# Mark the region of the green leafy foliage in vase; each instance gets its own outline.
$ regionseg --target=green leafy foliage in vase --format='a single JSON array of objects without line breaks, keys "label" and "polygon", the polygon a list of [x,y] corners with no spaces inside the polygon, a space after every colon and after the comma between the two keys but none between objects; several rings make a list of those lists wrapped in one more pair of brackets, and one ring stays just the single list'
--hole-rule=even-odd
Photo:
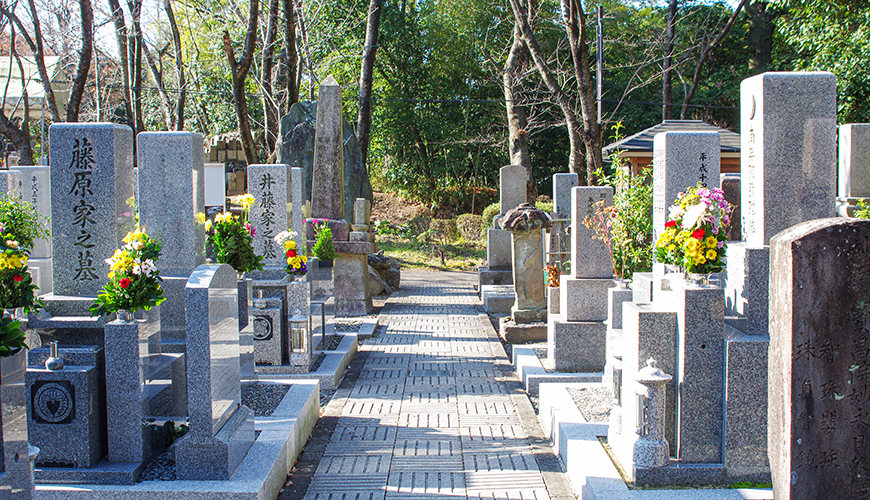
[{"label": "green leafy foliage in vase", "polygon": [[861,218],[870,219],[870,204],[867,203],[866,200],[860,199],[857,203],[858,208],[854,211],[853,215],[857,218]]},{"label": "green leafy foliage in vase", "polygon": [[115,251],[114,255],[106,261],[110,264],[109,280],[89,310],[92,315],[108,315],[124,309],[134,312],[140,309],[148,310],[166,300],[161,286],[162,281],[156,267],[156,262],[159,258],[161,247],[139,228],[124,237],[124,247]]},{"label": "green leafy foliage in vase", "polygon": [[247,222],[243,224],[232,212],[217,214],[213,222],[209,220],[205,221],[205,229],[214,250],[217,262],[230,265],[238,273],[243,273],[264,269],[263,256],[254,254],[252,232],[253,230]]},{"label": "green leafy foliage in vase", "polygon": [[311,224],[317,239],[312,249],[313,255],[320,261],[332,260],[336,257],[336,253],[333,242],[333,236],[326,220],[319,222],[316,221]]},{"label": "green leafy foliage in vase", "polygon": [[39,215],[35,208],[27,202],[19,199],[12,195],[7,194],[0,199],[0,222],[3,226],[3,233],[12,236],[19,246],[28,253],[32,248],[36,239],[50,237],[50,233],[46,228],[48,221]]}]

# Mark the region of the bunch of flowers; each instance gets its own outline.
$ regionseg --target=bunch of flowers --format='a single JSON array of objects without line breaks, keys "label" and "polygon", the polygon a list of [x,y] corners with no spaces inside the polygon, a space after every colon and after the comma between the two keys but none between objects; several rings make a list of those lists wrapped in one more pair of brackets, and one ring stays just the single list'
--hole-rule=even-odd
[{"label": "bunch of flowers", "polygon": [[311,251],[317,259],[321,261],[331,260],[336,257],[336,253],[333,242],[333,236],[330,228],[327,219],[314,219],[311,223],[314,234],[316,238],[316,242]]},{"label": "bunch of flowers", "polygon": [[670,207],[668,220],[665,224],[665,230],[660,236],[656,244],[656,256],[659,262],[682,266],[690,273],[703,274],[718,272],[722,270],[729,225],[733,206],[725,201],[723,191],[718,188],[709,189],[699,185],[678,195],[674,205]]},{"label": "bunch of flowers", "polygon": [[307,256],[298,254],[297,249],[297,244],[295,240],[297,233],[294,231],[283,231],[274,237],[274,241],[281,245],[285,253],[286,259],[286,264],[285,269],[288,274],[293,275],[304,275],[307,271]]},{"label": "bunch of flowers", "polygon": [[238,274],[263,269],[263,257],[255,254],[253,248],[253,231],[246,219],[242,221],[230,212],[216,214],[213,220],[205,218],[204,214],[197,214],[197,220],[204,224],[206,234],[214,251],[217,263],[230,264]]},{"label": "bunch of flowers", "polygon": [[134,312],[140,309],[148,310],[164,301],[161,278],[155,264],[160,255],[161,247],[139,228],[138,228],[126,235],[123,241],[125,245],[105,261],[110,265],[109,280],[89,310],[92,315],[107,315],[123,310]]},{"label": "bunch of flowers", "polygon": [[250,223],[248,219],[248,215],[252,206],[253,206],[256,200],[254,196],[248,193],[235,196],[229,198],[230,202],[242,207],[243,213],[243,221],[242,223],[244,227],[250,234],[253,237],[256,231]]}]

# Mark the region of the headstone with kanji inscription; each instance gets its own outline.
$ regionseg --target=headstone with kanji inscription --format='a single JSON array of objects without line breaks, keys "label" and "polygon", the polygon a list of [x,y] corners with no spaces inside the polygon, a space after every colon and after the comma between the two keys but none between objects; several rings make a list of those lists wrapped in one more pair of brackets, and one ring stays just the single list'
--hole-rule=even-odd
[{"label": "headstone with kanji inscription", "polygon": [[703,132],[673,131],[656,134],[654,140],[653,181],[653,233],[655,242],[664,230],[668,215],[668,207],[672,206],[678,195],[688,188],[700,184],[710,188],[720,186],[720,136],[718,132]]},{"label": "headstone with kanji inscription", "polygon": [[770,334],[768,388],[768,451],[775,499],[780,500],[846,499],[870,499],[870,330],[870,220],[838,218],[828,218],[801,223],[777,234],[770,240]]},{"label": "headstone with kanji inscription", "polygon": [[50,173],[51,195],[52,270],[54,294],[66,296],[96,296],[107,280],[109,266],[106,261],[122,243],[122,239],[135,225],[133,201],[133,133],[129,127],[111,123],[57,123],[49,128],[51,166]]},{"label": "headstone with kanji inscription", "polygon": [[264,256],[264,267],[269,268],[285,268],[285,257],[283,249],[273,238],[279,233],[288,230],[290,214],[288,210],[288,178],[289,166],[281,164],[248,165],[248,174],[249,192],[256,199],[249,213],[250,222],[254,229],[253,241],[254,253]]}]

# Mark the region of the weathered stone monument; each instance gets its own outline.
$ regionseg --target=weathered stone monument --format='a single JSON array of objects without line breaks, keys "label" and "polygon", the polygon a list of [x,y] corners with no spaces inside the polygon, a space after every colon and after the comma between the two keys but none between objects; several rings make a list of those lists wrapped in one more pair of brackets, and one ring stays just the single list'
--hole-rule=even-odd
[{"label": "weathered stone monument", "polygon": [[312,188],[311,220],[306,221],[306,233],[309,247],[314,245],[312,224],[317,220],[325,219],[332,232],[337,257],[334,262],[333,273],[335,304],[335,316],[340,317],[350,317],[370,314],[373,308],[369,286],[367,255],[376,251],[376,245],[367,239],[360,241],[350,239],[350,223],[344,218],[347,209],[344,205],[343,184],[342,137],[341,90],[334,78],[330,76],[320,86],[318,102]]},{"label": "weathered stone monument", "polygon": [[254,441],[253,411],[241,404],[237,283],[236,273],[229,265],[201,265],[189,277],[186,289],[187,358],[188,401],[190,429],[176,446],[176,462],[177,478],[184,480],[227,480],[232,476]]},{"label": "weathered stone monument", "polygon": [[511,316],[515,323],[520,324],[539,323],[545,321],[547,314],[547,307],[543,271],[544,263],[542,231],[551,226],[551,220],[548,214],[527,203],[523,203],[508,211],[500,223],[503,229],[510,232],[512,243],[512,262],[516,295],[516,301],[511,310]]},{"label": "weathered stone monument", "polygon": [[[304,199],[312,201],[313,172],[315,144],[315,125],[317,113],[318,101],[311,102],[297,102],[291,108],[288,114],[281,118],[280,137],[281,141],[279,163],[286,164],[294,168],[300,168],[304,177],[301,180],[304,190]],[[353,200],[363,198],[372,201],[373,195],[368,173],[363,164],[359,143],[349,122],[342,117],[342,143],[343,185],[345,213],[340,219],[351,220]],[[301,229],[294,229],[301,234]]]},{"label": "weathered stone monument", "polygon": [[870,315],[870,221],[833,218],[804,222],[779,233],[771,239],[769,384],[768,445],[774,494],[778,500],[827,499],[831,500],[868,498],[870,491],[870,441],[866,437],[870,421],[870,346],[867,335]]},{"label": "weathered stone monument", "polygon": [[840,216],[851,216],[856,208],[859,198],[870,202],[870,123],[852,123],[839,126],[839,161],[837,211]]},{"label": "weathered stone monument", "polygon": [[548,265],[556,265],[560,271],[565,271],[562,264],[570,258],[570,242],[566,229],[571,221],[571,188],[578,186],[578,175],[573,173],[561,173],[553,175],[553,208],[554,212],[553,225],[550,229]]}]

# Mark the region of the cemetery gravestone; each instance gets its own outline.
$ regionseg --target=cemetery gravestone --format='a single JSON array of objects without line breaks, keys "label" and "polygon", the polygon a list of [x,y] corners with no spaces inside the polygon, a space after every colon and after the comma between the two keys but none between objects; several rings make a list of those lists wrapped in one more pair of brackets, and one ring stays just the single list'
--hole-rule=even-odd
[{"label": "cemetery gravestone", "polygon": [[133,208],[127,204],[133,195],[132,172],[133,156],[132,129],[122,125],[98,123],[58,123],[50,126],[51,186],[51,224],[53,265],[52,270],[54,294],[70,296],[96,296],[105,282],[110,266],[103,260],[112,255],[125,235],[134,225]]},{"label": "cemetery gravestone", "polygon": [[833,216],[836,191],[836,77],[829,72],[775,73],[769,72],[743,80],[741,84],[741,171],[742,230],[747,245],[754,247],[768,245],[773,235],[795,224],[809,220]]},{"label": "cemetery gravestone", "polygon": [[858,499],[870,497],[870,398],[870,348],[867,333],[870,322],[870,220],[834,218],[804,222],[777,234],[771,241],[771,338],[769,352],[768,450],[775,498],[784,500],[825,499]]},{"label": "cemetery gravestone", "polygon": [[[719,187],[720,177],[720,137],[718,132],[683,132],[675,131],[656,134],[654,140],[653,189],[653,241],[657,241],[664,228],[668,215],[668,209],[674,202],[680,192],[685,192],[687,188],[694,187],[699,183],[706,188]],[[661,273],[661,265],[657,264],[656,269]]]},{"label": "cemetery gravestone", "polygon": [[314,153],[311,203],[312,201],[311,218],[323,218],[339,220],[344,219],[343,153],[342,138],[341,89],[334,77],[330,75],[319,87]]},{"label": "cemetery gravestone", "polygon": [[186,289],[188,402],[190,429],[176,448],[177,478],[185,480],[226,480],[230,478],[254,442],[253,412],[241,404],[237,286],[236,273],[229,265],[201,265],[190,276]]},{"label": "cemetery gravestone", "polygon": [[184,291],[187,279],[196,267],[205,262],[205,238],[204,227],[196,222],[196,214],[205,212],[205,198],[203,152],[203,139],[200,134],[185,132],[143,132],[137,135],[139,223],[149,235],[161,245],[163,257],[157,263],[163,282],[164,295],[167,299],[160,307],[160,324],[165,338],[183,339],[185,330]]},{"label": "cemetery gravestone", "polygon": [[250,221],[254,228],[253,245],[255,254],[264,256],[263,264],[267,270],[278,270],[283,274],[286,263],[283,248],[273,240],[274,236],[287,229],[287,223],[290,217],[287,204],[289,200],[288,185],[288,179],[289,167],[285,165],[248,165],[249,192],[256,200],[250,211]]},{"label": "cemetery gravestone", "polygon": [[[51,215],[50,194],[50,174],[48,166],[25,166],[16,168],[22,172],[23,187],[24,193],[23,199],[31,204],[45,221],[49,220]],[[34,282],[39,288],[39,294],[52,293],[51,268],[51,240],[40,238],[35,241],[28,264]]]}]

